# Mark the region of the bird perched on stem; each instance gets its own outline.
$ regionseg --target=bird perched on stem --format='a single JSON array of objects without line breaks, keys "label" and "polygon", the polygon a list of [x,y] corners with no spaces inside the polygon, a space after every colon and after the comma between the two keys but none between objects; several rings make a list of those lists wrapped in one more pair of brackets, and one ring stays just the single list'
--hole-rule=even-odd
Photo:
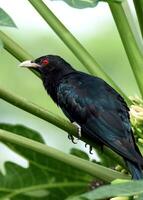
[{"label": "bird perched on stem", "polygon": [[64,113],[69,119],[73,123],[77,126],[80,134],[85,134],[87,138],[101,145],[105,145],[107,146],[124,158],[124,159],[133,179],[141,179],[142,177],[143,158],[135,142],[132,131],[129,118],[128,108],[123,98],[109,85],[105,81],[100,78],[75,70],[72,66],[59,56],[51,55],[46,55],[48,56],[43,56],[32,61],[25,61],[19,65],[25,67],[30,67],[34,69],[40,73],[43,84],[48,93],[57,105],[62,109]]}]

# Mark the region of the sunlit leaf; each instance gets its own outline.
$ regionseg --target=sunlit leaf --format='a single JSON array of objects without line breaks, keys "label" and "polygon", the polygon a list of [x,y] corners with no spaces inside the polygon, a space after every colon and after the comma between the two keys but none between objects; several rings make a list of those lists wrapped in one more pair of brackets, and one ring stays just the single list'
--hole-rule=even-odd
[{"label": "sunlit leaf", "polygon": [[10,16],[1,8],[0,9],[0,26],[16,27],[16,25]]}]

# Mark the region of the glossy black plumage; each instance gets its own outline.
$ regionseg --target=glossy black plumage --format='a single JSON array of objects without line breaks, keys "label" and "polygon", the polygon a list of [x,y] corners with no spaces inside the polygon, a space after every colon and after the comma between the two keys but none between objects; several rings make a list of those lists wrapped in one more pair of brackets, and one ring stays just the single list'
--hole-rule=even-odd
[{"label": "glossy black plumage", "polygon": [[[106,82],[101,79],[75,70],[66,62],[62,58],[55,56],[49,55],[51,56],[45,56],[37,59],[33,62],[40,64],[37,69],[41,74],[44,86],[48,93],[56,103],[60,107],[71,122],[77,122],[81,127],[82,132],[89,138],[98,143],[102,145],[106,145],[119,154],[123,157],[128,167],[131,174],[134,179],[138,179],[142,178],[142,174],[141,169],[143,165],[143,159],[135,143],[129,120],[129,110],[125,102],[121,96],[110,86]],[[43,64],[45,60],[49,61],[47,64]]]}]

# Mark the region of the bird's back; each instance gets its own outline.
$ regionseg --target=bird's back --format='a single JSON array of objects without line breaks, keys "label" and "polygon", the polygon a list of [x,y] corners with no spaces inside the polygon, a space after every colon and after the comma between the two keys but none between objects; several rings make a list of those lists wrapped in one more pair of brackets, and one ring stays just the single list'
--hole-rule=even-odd
[{"label": "bird's back", "polygon": [[102,79],[79,72],[75,72],[65,76],[61,79],[60,83],[57,89],[57,94],[58,100],[57,104],[61,107],[66,116],[73,122],[74,121],[78,123],[81,127],[83,132],[84,132],[91,138],[99,141],[103,144],[108,146],[121,155],[126,158],[135,162],[141,162],[143,165],[143,160],[140,155],[137,147],[134,141],[129,119],[128,107],[122,97],[110,86],[104,81]]}]

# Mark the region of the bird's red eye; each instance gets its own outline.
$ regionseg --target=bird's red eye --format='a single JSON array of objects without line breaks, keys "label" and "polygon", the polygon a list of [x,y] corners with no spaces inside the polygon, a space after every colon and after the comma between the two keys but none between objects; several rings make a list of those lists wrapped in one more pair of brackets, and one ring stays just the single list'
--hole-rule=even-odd
[{"label": "bird's red eye", "polygon": [[49,63],[48,59],[44,59],[42,62],[42,64],[47,65]]}]

